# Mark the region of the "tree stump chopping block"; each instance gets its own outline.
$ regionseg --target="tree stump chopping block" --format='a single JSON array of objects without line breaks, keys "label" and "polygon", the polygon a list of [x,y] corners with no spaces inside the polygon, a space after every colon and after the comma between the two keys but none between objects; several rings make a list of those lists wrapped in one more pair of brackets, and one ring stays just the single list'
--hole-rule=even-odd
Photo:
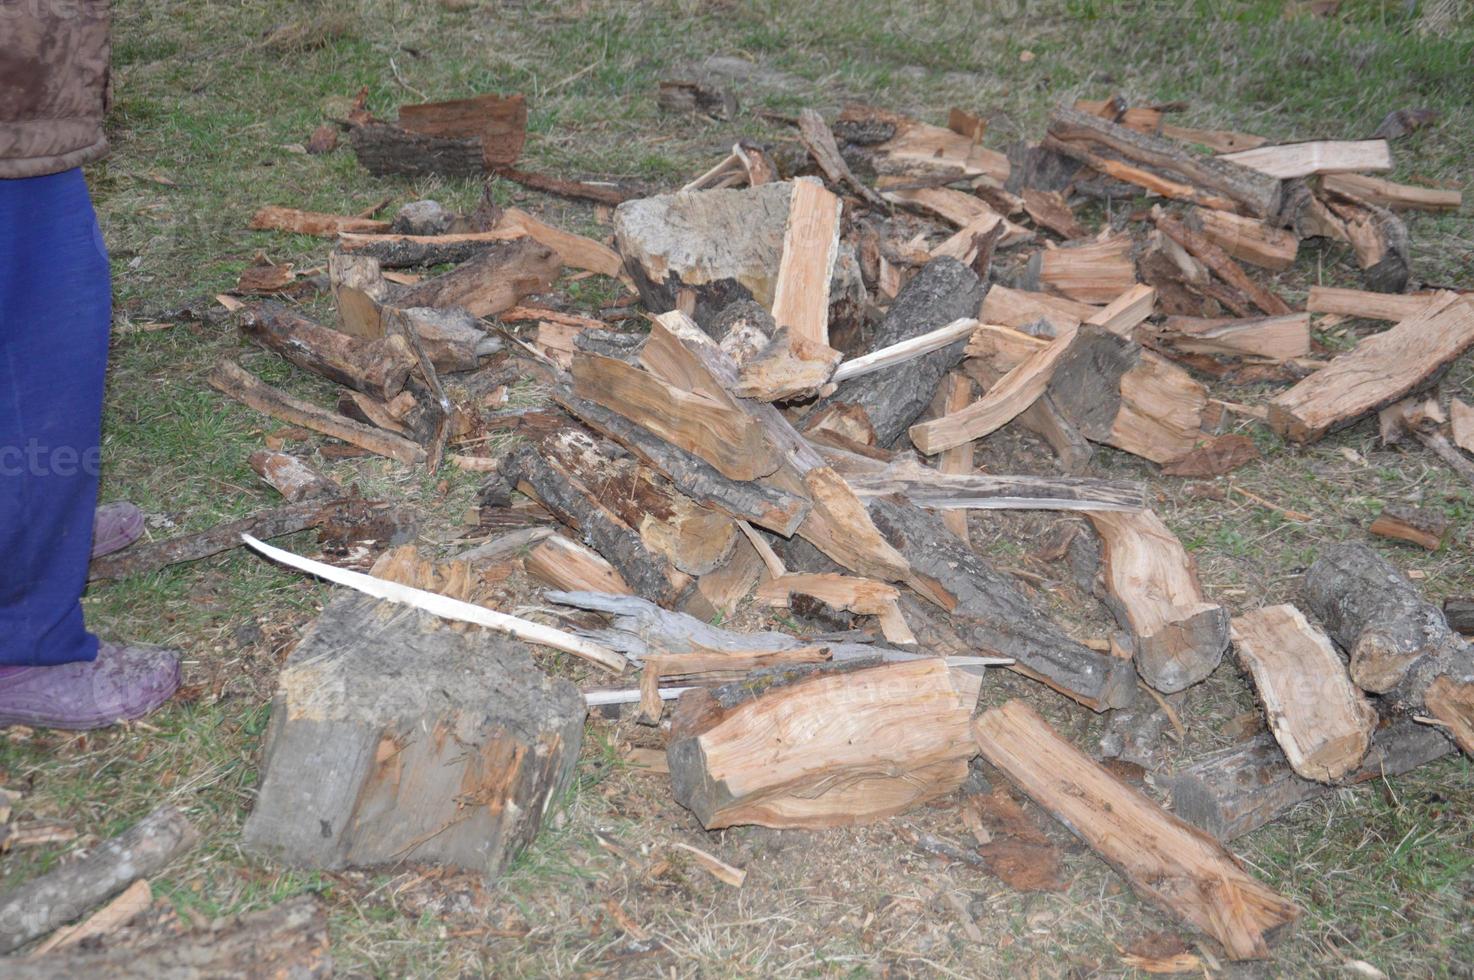
[{"label": "tree stump chopping block", "polygon": [[440,863],[495,875],[535,836],[549,807],[570,782],[581,741],[586,705],[572,682],[543,675],[522,643],[484,629],[451,624],[420,611],[358,595],[344,595],[329,602],[282,669],[265,743],[261,791],[244,833],[249,850],[294,866],[329,869],[415,862]]}]

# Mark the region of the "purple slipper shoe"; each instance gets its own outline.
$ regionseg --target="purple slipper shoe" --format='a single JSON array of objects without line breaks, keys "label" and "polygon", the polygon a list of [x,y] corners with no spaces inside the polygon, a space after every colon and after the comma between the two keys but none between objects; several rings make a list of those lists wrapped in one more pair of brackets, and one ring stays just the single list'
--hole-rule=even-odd
[{"label": "purple slipper shoe", "polygon": [[95,559],[120,550],[132,544],[142,536],[144,525],[144,516],[142,511],[132,503],[120,501],[99,506],[96,510],[91,558]]},{"label": "purple slipper shoe", "polygon": [[163,704],[180,686],[180,667],[177,652],[159,648],[122,645],[103,641],[95,661],[48,666],[0,667],[0,726],[15,724],[71,730],[88,730],[142,717]]}]

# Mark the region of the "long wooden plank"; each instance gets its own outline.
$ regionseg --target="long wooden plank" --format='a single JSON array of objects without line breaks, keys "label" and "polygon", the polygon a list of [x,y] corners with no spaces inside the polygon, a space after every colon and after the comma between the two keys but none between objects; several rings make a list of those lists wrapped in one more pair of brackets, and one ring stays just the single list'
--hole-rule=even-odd
[{"label": "long wooden plank", "polygon": [[1136,511],[1146,506],[1146,486],[1139,482],[1081,477],[1043,477],[979,474],[950,474],[919,466],[896,463],[886,469],[872,473],[855,473],[846,477],[858,496],[866,498],[897,494],[926,509],[944,511],[956,510],[1033,509],[1068,511]]},{"label": "long wooden plank", "polygon": [[1265,710],[1269,726],[1294,771],[1304,778],[1330,784],[1356,769],[1367,754],[1378,716],[1367,700],[1351,683],[1345,664],[1324,632],[1310,624],[1302,613],[1292,605],[1285,604],[1261,608],[1231,620],[1232,641],[1240,661],[1249,674]]},{"label": "long wooden plank", "polygon": [[829,345],[828,324],[830,283],[838,253],[842,201],[815,178],[797,178],[793,184],[772,310],[776,326],[788,328],[791,335],[825,347]]},{"label": "long wooden plank", "polygon": [[1297,442],[1309,442],[1413,393],[1435,372],[1474,346],[1474,301],[1452,293],[1442,293],[1419,315],[1402,321],[1391,329],[1363,340],[1355,350],[1335,357],[1329,365],[1269,401],[1269,424],[1279,435]]},{"label": "long wooden plank", "polygon": [[1413,318],[1425,312],[1437,293],[1425,292],[1405,294],[1389,294],[1364,290],[1318,286],[1311,286],[1306,303],[1306,312],[1385,320],[1396,322]]},{"label": "long wooden plank", "polygon": [[1158,806],[1073,747],[1027,704],[1016,700],[982,714],[974,723],[974,733],[983,756],[1129,881],[1136,892],[1178,918],[1214,937],[1234,960],[1267,958],[1270,944],[1299,917],[1297,906],[1248,874],[1220,843]]},{"label": "long wooden plank", "polygon": [[876,372],[941,349],[971,335],[978,325],[978,320],[971,318],[961,318],[945,326],[874,351],[868,354],[845,361],[838,366],[831,379],[835,383]]},{"label": "long wooden plank", "polygon": [[1267,145],[1220,155],[1219,159],[1233,162],[1278,179],[1302,178],[1314,175],[1346,172],[1391,170],[1392,164],[1389,146],[1385,139],[1352,141],[1313,141],[1289,144]]},{"label": "long wooden plank", "polygon": [[[960,411],[970,404],[974,396],[974,382],[966,375],[955,370],[946,377],[942,388],[938,395],[943,415]],[[974,468],[975,442],[969,441],[944,451],[938,462],[938,471],[951,476],[971,476]],[[967,511],[949,508],[942,513],[943,523],[965,543],[970,544]]]},{"label": "long wooden plank", "polygon": [[1383,207],[1399,210],[1456,211],[1462,206],[1462,193],[1458,190],[1449,190],[1396,183],[1380,178],[1357,174],[1332,174],[1322,180],[1322,188],[1355,197]]}]

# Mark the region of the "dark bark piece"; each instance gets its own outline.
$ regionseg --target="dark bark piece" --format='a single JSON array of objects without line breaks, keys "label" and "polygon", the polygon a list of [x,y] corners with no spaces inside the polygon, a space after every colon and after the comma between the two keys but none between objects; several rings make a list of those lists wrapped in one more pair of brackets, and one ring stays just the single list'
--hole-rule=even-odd
[{"label": "dark bark piece", "polygon": [[424,462],[426,457],[425,449],[412,441],[370,426],[348,420],[289,395],[264,383],[232,361],[226,360],[219,363],[209,376],[209,384],[217,390],[268,416],[322,433],[367,450],[412,465]]},{"label": "dark bark piece", "polygon": [[447,264],[461,264],[492,248],[499,242],[516,236],[512,234],[479,234],[457,234],[437,236],[363,235],[352,234],[340,236],[338,245],[339,251],[356,256],[373,257],[384,268],[394,269]]},{"label": "dark bark piece", "polygon": [[1052,113],[1048,128],[1049,135],[1066,144],[1082,142],[1104,148],[1135,164],[1149,167],[1202,189],[1232,199],[1247,213],[1263,219],[1277,214],[1281,199],[1280,181],[1239,164],[1195,152],[1185,145],[1175,141],[1138,132],[1068,106],[1061,106]]},{"label": "dark bark piece", "polygon": [[1110,445],[1157,462],[1168,462],[1186,455],[1194,446],[1201,431],[1202,413],[1207,404],[1206,390],[1179,367],[1104,328],[1087,324],[1080,328],[1073,342],[1056,366],[1047,390],[1062,414],[1088,439]]},{"label": "dark bark piece", "polygon": [[1199,477],[1223,475],[1261,459],[1260,454],[1251,437],[1238,434],[1228,434],[1215,437],[1194,449],[1186,455],[1162,467],[1163,475],[1182,477]]},{"label": "dark bark piece", "polygon": [[39,958],[0,958],[0,974],[12,980],[54,980],[59,977],[105,977],[115,980],[194,980],[219,977],[286,978],[293,980],[325,980],[333,974],[326,908],[316,896],[304,895],[240,916],[206,930],[159,936],[137,945],[120,945],[98,950],[77,948],[50,952]]},{"label": "dark bark piece", "polygon": [[678,80],[662,80],[658,83],[657,104],[661,110],[668,112],[701,114],[716,119],[730,119],[736,115],[738,108],[737,98],[729,92],[704,85],[694,81]]},{"label": "dark bark piece", "polygon": [[786,536],[794,534],[808,512],[808,501],[801,496],[760,482],[729,480],[706,461],[667,442],[642,427],[615,413],[574,395],[569,385],[559,384],[551,390],[554,400],[591,429],[620,444],[653,468],[662,473],[685,494],[732,517],[748,521]]},{"label": "dark bark piece", "polygon": [[546,290],[560,274],[563,264],[558,252],[526,236],[499,242],[450,272],[420,283],[398,297],[398,306],[462,307],[477,317],[493,316],[515,306],[522,297]]},{"label": "dark bark piece", "polygon": [[140,544],[93,561],[89,568],[89,581],[112,580],[155,572],[167,566],[196,560],[239,547],[242,533],[264,540],[297,532],[321,525],[344,502],[312,499],[296,503],[290,503],[196,533]]},{"label": "dark bark piece", "polygon": [[1450,628],[1459,633],[1466,636],[1474,635],[1474,599],[1449,598],[1444,600],[1443,611],[1446,620]]},{"label": "dark bark piece", "polygon": [[[1269,824],[1292,805],[1334,793],[1336,788],[1296,775],[1272,735],[1264,733],[1248,741],[1211,754],[1175,772],[1155,774],[1154,783],[1171,794],[1173,813],[1225,842]],[[1360,767],[1347,777],[1344,783],[1360,784],[1405,772],[1454,751],[1451,742],[1433,727],[1404,719],[1374,734],[1370,751]]]},{"label": "dark bark piece", "polygon": [[411,327],[437,372],[454,373],[476,370],[482,358],[500,352],[505,346],[500,337],[487,333],[478,318],[460,307],[444,308],[412,307],[393,311],[400,318],[385,316],[391,323]]},{"label": "dark bark piece", "polygon": [[472,137],[437,137],[411,132],[390,123],[375,121],[352,127],[349,132],[350,143],[360,164],[375,177],[392,175],[418,177],[437,175],[449,177],[477,177],[485,172],[482,140]]},{"label": "dark bark piece", "polygon": [[519,157],[525,141],[527,110],[524,97],[520,95],[505,97],[491,93],[469,98],[429,103],[401,105],[398,110],[398,125],[406,131],[432,137],[476,139],[480,143],[483,164],[488,169],[513,163]]},{"label": "dark bark piece", "polygon": [[100,844],[84,857],[65,864],[0,896],[0,953],[10,951],[73,920],[120,891],[139,878],[148,878],[160,872],[176,857],[194,847],[199,834],[177,808],[165,806],[151,812],[125,832]]},{"label": "dark bark piece", "polygon": [[613,566],[637,595],[668,606],[676,599],[678,590],[672,581],[673,568],[662,558],[648,551],[639,533],[604,504],[594,488],[586,487],[560,464],[549,458],[537,447],[526,445],[503,460],[500,471],[515,486],[532,496],[564,524],[574,529],[584,541]]},{"label": "dark bark piece", "polygon": [[241,331],[258,345],[277,353],[299,367],[336,382],[386,401],[399,393],[416,362],[413,353],[401,339],[387,337],[380,340],[365,341],[316,323],[277,303],[267,302],[244,310],[239,320]]},{"label": "dark bark piece", "polygon": [[798,115],[799,136],[809,153],[831,183],[837,188],[847,185],[869,204],[880,209],[887,209],[887,204],[879,194],[856,178],[843,158],[828,125],[816,110],[805,108]]},{"label": "dark bark piece", "polygon": [[[860,406],[874,430],[878,446],[889,447],[896,443],[927,406],[943,376],[961,362],[967,343],[962,341],[886,370],[844,381],[832,395],[819,401],[809,414],[837,404]],[[939,258],[928,263],[898,294],[871,340],[872,349],[880,349],[945,326],[960,318],[976,316],[987,288],[974,271],[952,258]]]},{"label": "dark bark piece", "polygon": [[645,188],[625,186],[619,183],[570,180],[504,166],[496,169],[496,175],[534,190],[580,200],[586,200],[611,206],[617,206],[627,201],[645,198],[649,193]]},{"label": "dark bark piece", "polygon": [[1440,512],[1431,509],[1397,506],[1393,505],[1385,508],[1368,528],[1370,533],[1384,537],[1405,541],[1422,547],[1430,551],[1436,551],[1443,542],[1448,529],[1447,518]]},{"label": "dark bark piece", "polygon": [[1058,457],[1061,470],[1067,474],[1078,475],[1086,471],[1093,456],[1094,449],[1089,442],[1058,408],[1052,396],[1047,392],[1037,399],[1014,419],[1017,423],[1045,440]]},{"label": "dark bark piece", "polygon": [[875,498],[867,502],[876,527],[912,565],[911,587],[942,605],[946,613],[903,600],[906,617],[923,648],[945,654],[992,653],[1015,658],[1017,670],[1098,711],[1124,706],[1132,701],[1136,692],[1135,673],[1130,661],[1100,653],[1073,641],[1018,589],[1010,577],[999,572],[949,532],[938,518],[912,505],[888,498]]},{"label": "dark bark piece", "polygon": [[532,840],[553,800],[568,786],[579,750],[586,707],[571,681],[550,679],[537,669],[526,646],[497,632],[451,624],[418,610],[353,594],[334,597],[304,636],[282,670],[265,741],[261,790],[244,832],[244,844],[255,853],[293,866],[328,869],[420,862],[446,864],[494,877]]},{"label": "dark bark piece", "polygon": [[266,482],[279,492],[286,501],[294,503],[306,500],[342,496],[343,490],[334,480],[319,473],[299,458],[285,453],[262,450],[252,454],[248,461],[252,469]]}]

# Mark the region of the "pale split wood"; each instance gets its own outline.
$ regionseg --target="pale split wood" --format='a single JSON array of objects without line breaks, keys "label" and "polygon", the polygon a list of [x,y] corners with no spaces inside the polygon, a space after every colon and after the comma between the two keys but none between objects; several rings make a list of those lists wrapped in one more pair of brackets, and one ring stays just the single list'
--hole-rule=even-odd
[{"label": "pale split wood", "polygon": [[[941,414],[948,415],[962,410],[970,404],[974,396],[974,383],[964,374],[953,371],[945,378],[941,396]],[[965,476],[971,475],[974,467],[974,441],[969,441],[943,451],[938,462],[938,469],[945,474]],[[943,523],[965,544],[970,544],[968,525],[968,513],[964,510],[947,510],[942,513]]]},{"label": "pale split wood", "polygon": [[1398,210],[1457,211],[1462,205],[1461,191],[1430,188],[1401,184],[1370,176],[1349,173],[1327,175],[1322,181],[1323,188],[1356,197],[1376,205]]},{"label": "pale split wood", "polygon": [[[966,352],[968,357],[982,359],[1000,375],[1014,367],[1031,355],[1049,344],[1049,339],[1035,337],[1012,327],[991,323],[981,323],[973,330]],[[1066,329],[1076,329],[1072,326]]]},{"label": "pale split wood", "polygon": [[1207,239],[1217,245],[1234,258],[1273,271],[1282,271],[1292,265],[1298,252],[1299,238],[1290,231],[1272,227],[1265,222],[1233,213],[1209,208],[1194,208],[1189,219]]},{"label": "pale split wood", "polygon": [[1335,357],[1329,365],[1269,401],[1269,424],[1278,434],[1295,442],[1312,442],[1331,431],[1392,403],[1416,390],[1427,378],[1474,346],[1474,305],[1468,298],[1445,292],[1418,314],[1402,321],[1389,330],[1363,340],[1353,351]]},{"label": "pale split wood", "polygon": [[332,237],[345,232],[362,233],[386,233],[390,226],[389,222],[359,217],[320,213],[276,206],[266,206],[257,210],[250,220],[248,227],[253,230],[273,230],[324,237]]},{"label": "pale split wood", "polygon": [[1451,398],[1449,407],[1450,425],[1454,444],[1464,451],[1474,454],[1474,407],[1458,398]]},{"label": "pale split wood", "polygon": [[978,325],[978,320],[971,318],[960,318],[945,326],[843,362],[835,370],[831,380],[836,383],[879,371],[946,347],[955,342],[971,335]]},{"label": "pale split wood", "polygon": [[616,251],[603,243],[547,224],[530,214],[517,208],[507,208],[493,231],[505,234],[520,233],[530,237],[558,253],[565,265],[615,278],[624,278],[622,259]]},{"label": "pale split wood", "polygon": [[1385,139],[1348,141],[1327,140],[1263,146],[1220,155],[1219,159],[1233,162],[1278,179],[1302,178],[1314,175],[1346,172],[1391,170],[1392,164],[1389,146]]},{"label": "pale split wood", "polygon": [[554,534],[533,545],[523,559],[523,564],[529,575],[558,589],[574,591],[589,591],[630,595],[635,594],[616,569],[594,550],[560,535]]},{"label": "pale split wood", "polygon": [[478,605],[323,563],[266,544],[248,535],[242,535],[243,542],[264,556],[285,565],[377,598],[412,606],[443,618],[472,623],[512,635],[525,641],[569,653],[618,673],[628,668],[628,660],[620,654],[602,645],[547,626],[498,612]]},{"label": "pale split wood", "polygon": [[1100,326],[1118,335],[1130,336],[1134,328],[1152,314],[1156,300],[1156,289],[1150,286],[1138,283],[1131,286],[1110,302],[1087,318],[1084,322]]},{"label": "pale split wood", "polygon": [[1092,241],[1056,248],[1046,248],[1035,253],[1030,262],[1027,273],[1030,284],[1073,300],[1095,306],[1107,304],[1135,285],[1137,280],[1130,235],[1106,236]]},{"label": "pale split wood", "polygon": [[1169,813],[1094,762],[1060,736],[1029,705],[1016,700],[982,714],[973,725],[978,747],[986,759],[1127,879],[1136,892],[1178,918],[1218,940],[1232,960],[1267,958],[1270,945],[1299,917],[1298,907],[1249,875],[1221,844]]},{"label": "pale split wood", "polygon": [[1161,326],[1149,331],[1152,341],[1184,352],[1250,358],[1279,362],[1306,357],[1311,349],[1309,313],[1293,313],[1282,316],[1237,319],[1168,317]]},{"label": "pale split wood", "polygon": [[981,322],[1016,328],[1029,327],[1042,319],[1048,323],[1052,336],[1069,327],[1075,327],[1098,312],[1098,308],[1089,304],[1036,291],[1018,290],[994,283],[988,291],[979,310],[978,317]]},{"label": "pale split wood", "polygon": [[777,325],[788,328],[793,335],[815,344],[828,347],[829,288],[838,254],[842,201],[817,179],[800,177],[794,180],[771,313]]},{"label": "pale split wood", "polygon": [[1317,286],[1311,286],[1306,303],[1306,312],[1392,321],[1396,322],[1416,317],[1424,312],[1439,294],[1431,292],[1405,294],[1389,294],[1363,290]]},{"label": "pale split wood", "polygon": [[891,203],[912,206],[927,211],[960,228],[968,228],[976,223],[983,222],[972,229],[969,238],[992,227],[991,217],[1003,222],[1005,230],[997,246],[1005,248],[1033,238],[1034,232],[1001,216],[981,199],[967,193],[943,187],[930,187],[882,192],[882,196]]},{"label": "pale split wood", "polygon": [[1259,609],[1231,619],[1233,645],[1259,696],[1271,730],[1294,771],[1304,778],[1328,784],[1341,778],[1359,767],[1369,748],[1378,716],[1366,698],[1350,681],[1345,663],[1324,632],[1309,623],[1296,607],[1284,604]]},{"label": "pale split wood", "polygon": [[744,520],[737,520],[738,526],[759,556],[768,572],[773,578],[779,578],[787,574],[786,566],[766,539],[748,522]]},{"label": "pale split wood", "polygon": [[106,935],[114,931],[148,909],[152,902],[152,890],[148,880],[140,878],[100,909],[78,924],[60,929],[55,932],[31,951],[29,958],[38,959],[55,950],[64,949],[91,938]]},{"label": "pale split wood", "polygon": [[836,573],[788,573],[765,582],[755,591],[756,598],[765,603],[776,606],[787,606],[791,595],[796,593],[818,599],[827,605],[864,615],[879,615],[899,598],[899,589],[887,583]]},{"label": "pale split wood", "polygon": [[735,888],[741,888],[745,881],[747,872],[723,861],[711,854],[692,845],[681,842],[674,842],[672,846],[689,853],[700,867],[724,883]]}]

